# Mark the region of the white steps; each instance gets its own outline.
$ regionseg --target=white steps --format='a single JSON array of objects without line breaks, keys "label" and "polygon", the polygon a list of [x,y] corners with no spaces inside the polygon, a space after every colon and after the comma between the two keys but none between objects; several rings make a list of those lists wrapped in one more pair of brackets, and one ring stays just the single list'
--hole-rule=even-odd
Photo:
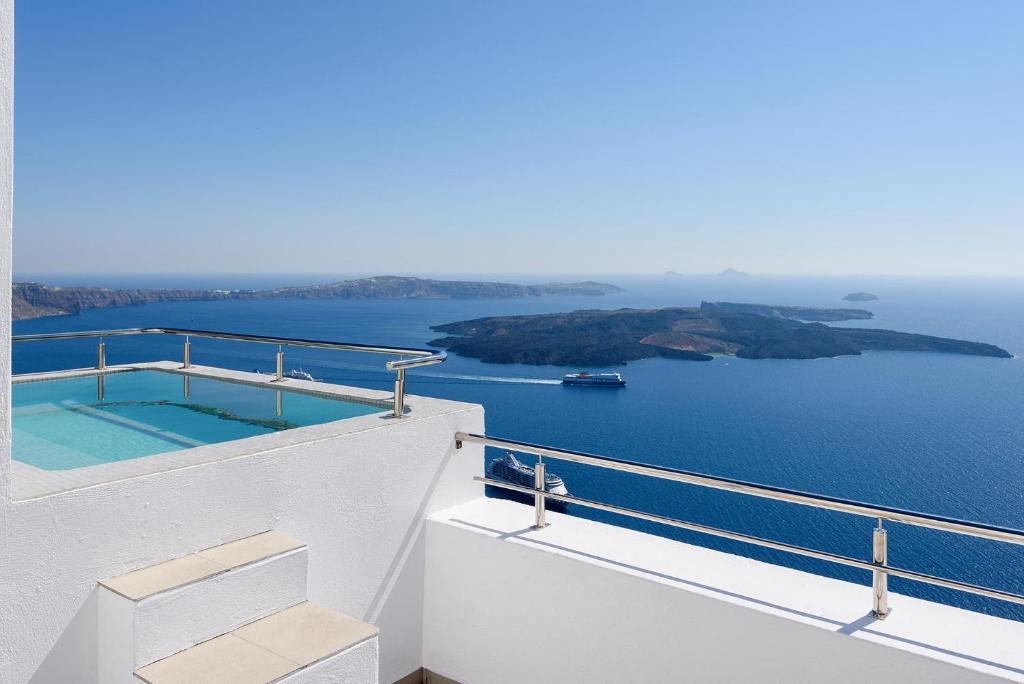
[{"label": "white steps", "polygon": [[[335,681],[311,676],[343,666],[356,668],[347,682],[376,682],[376,628],[306,602],[308,550],[304,544],[280,533],[271,531],[234,541],[100,582],[98,601],[98,679],[105,684],[192,681],[214,682]],[[356,677],[357,665],[372,655],[372,678]],[[293,645],[286,651],[264,648],[264,634],[273,634],[274,643]],[[186,674],[198,667],[206,673],[198,679]]]},{"label": "white steps", "polygon": [[186,684],[196,682],[214,682],[228,684],[250,684],[281,681],[293,684],[311,684],[315,682],[353,682],[368,683],[377,681],[377,631],[375,627],[311,603],[305,602],[141,668],[135,672],[136,678],[148,684]]}]

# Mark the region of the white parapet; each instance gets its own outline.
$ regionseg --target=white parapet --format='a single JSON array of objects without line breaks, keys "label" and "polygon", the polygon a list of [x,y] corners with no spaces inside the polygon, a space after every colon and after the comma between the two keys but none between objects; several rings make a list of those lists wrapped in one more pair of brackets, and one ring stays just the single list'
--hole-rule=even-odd
[{"label": "white parapet", "polygon": [[459,681],[476,683],[525,682],[779,682],[913,682],[930,683],[1024,681],[1024,624],[890,593],[891,615],[883,622],[870,617],[871,587],[823,577],[549,511],[547,528],[533,530],[533,507],[502,500],[481,499],[434,515],[427,526],[427,561],[424,618],[424,668]]}]

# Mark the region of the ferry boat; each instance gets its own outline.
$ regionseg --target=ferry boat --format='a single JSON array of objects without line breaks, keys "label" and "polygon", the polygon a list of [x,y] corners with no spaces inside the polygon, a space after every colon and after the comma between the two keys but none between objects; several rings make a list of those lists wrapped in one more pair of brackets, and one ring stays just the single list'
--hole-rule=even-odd
[{"label": "ferry boat", "polygon": [[626,383],[621,374],[617,372],[609,373],[597,373],[593,374],[584,372],[566,374],[563,378],[562,383],[566,385],[588,386],[601,387],[623,387]]},{"label": "ferry boat", "polygon": [[[519,461],[510,450],[504,456],[491,460],[486,471],[489,477],[505,481],[522,486],[533,488],[535,484],[535,469]],[[569,493],[561,477],[551,473],[545,473],[545,491],[555,494],[568,496]],[[564,508],[567,503],[548,498],[547,503],[548,508]],[[503,494],[507,495],[518,494],[521,498],[524,494],[508,490],[503,490]]]}]

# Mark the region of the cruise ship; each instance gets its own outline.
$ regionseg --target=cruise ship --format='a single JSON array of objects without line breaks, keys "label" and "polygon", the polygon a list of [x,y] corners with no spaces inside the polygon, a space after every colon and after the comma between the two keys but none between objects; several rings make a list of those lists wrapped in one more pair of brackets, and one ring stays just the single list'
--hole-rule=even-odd
[{"label": "cruise ship", "polygon": [[[522,486],[531,488],[535,486],[535,469],[519,461],[510,450],[504,456],[492,460],[488,466],[487,473],[491,478],[498,479]],[[545,473],[545,491],[560,495],[570,495],[561,477],[550,473]],[[568,504],[552,499],[547,499],[547,507],[557,510],[564,510]]]},{"label": "cruise ship", "polygon": [[600,387],[624,387],[626,383],[621,374],[617,372],[607,373],[594,373],[579,372],[567,374],[563,377],[562,383],[566,385]]},{"label": "cruise ship", "polygon": [[300,368],[296,369],[293,369],[286,374],[286,376],[293,379],[297,379],[311,381],[316,381],[316,379],[309,373]]}]

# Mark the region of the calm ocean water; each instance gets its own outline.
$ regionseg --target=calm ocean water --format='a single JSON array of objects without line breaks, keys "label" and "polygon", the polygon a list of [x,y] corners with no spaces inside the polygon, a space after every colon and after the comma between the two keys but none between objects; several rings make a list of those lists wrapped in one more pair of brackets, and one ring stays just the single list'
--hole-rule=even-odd
[{"label": "calm ocean water", "polygon": [[[630,385],[622,390],[592,390],[559,386],[562,368],[488,364],[453,356],[445,365],[411,373],[410,392],[480,403],[486,407],[489,434],[1024,529],[1024,281],[826,278],[601,277],[628,289],[624,294],[600,298],[552,297],[515,300],[441,301],[279,301],[187,303],[89,311],[81,315],[15,323],[15,333],[149,326],[187,327],[421,347],[436,336],[431,325],[487,315],[565,311],[571,309],[695,305],[702,299],[843,307],[842,295],[859,289],[876,293],[881,300],[858,305],[877,313],[873,326],[995,343],[1019,356],[1009,360],[933,354],[875,352],[856,357],[810,361],[748,361],[724,357],[708,363],[656,359],[632,363],[622,369]],[[554,462],[548,468],[563,476],[573,494],[870,560],[872,521]],[[890,563],[902,567],[1024,593],[1024,549],[896,525],[890,527]],[[325,380],[386,389],[393,379],[380,357],[289,349],[287,363]],[[805,570],[867,584],[867,573],[577,508],[573,513]],[[323,282],[332,276],[280,276],[80,277],[24,275],[44,282],[114,286],[258,287]],[[94,364],[95,344],[74,341],[18,345],[13,356],[16,373]],[[195,363],[269,372],[273,366],[272,348],[198,339],[192,346]],[[1022,608],[893,579],[891,589],[1024,621]],[[180,340],[115,338],[108,342],[109,363],[180,357]],[[500,279],[524,282],[548,278],[506,276]]]}]

